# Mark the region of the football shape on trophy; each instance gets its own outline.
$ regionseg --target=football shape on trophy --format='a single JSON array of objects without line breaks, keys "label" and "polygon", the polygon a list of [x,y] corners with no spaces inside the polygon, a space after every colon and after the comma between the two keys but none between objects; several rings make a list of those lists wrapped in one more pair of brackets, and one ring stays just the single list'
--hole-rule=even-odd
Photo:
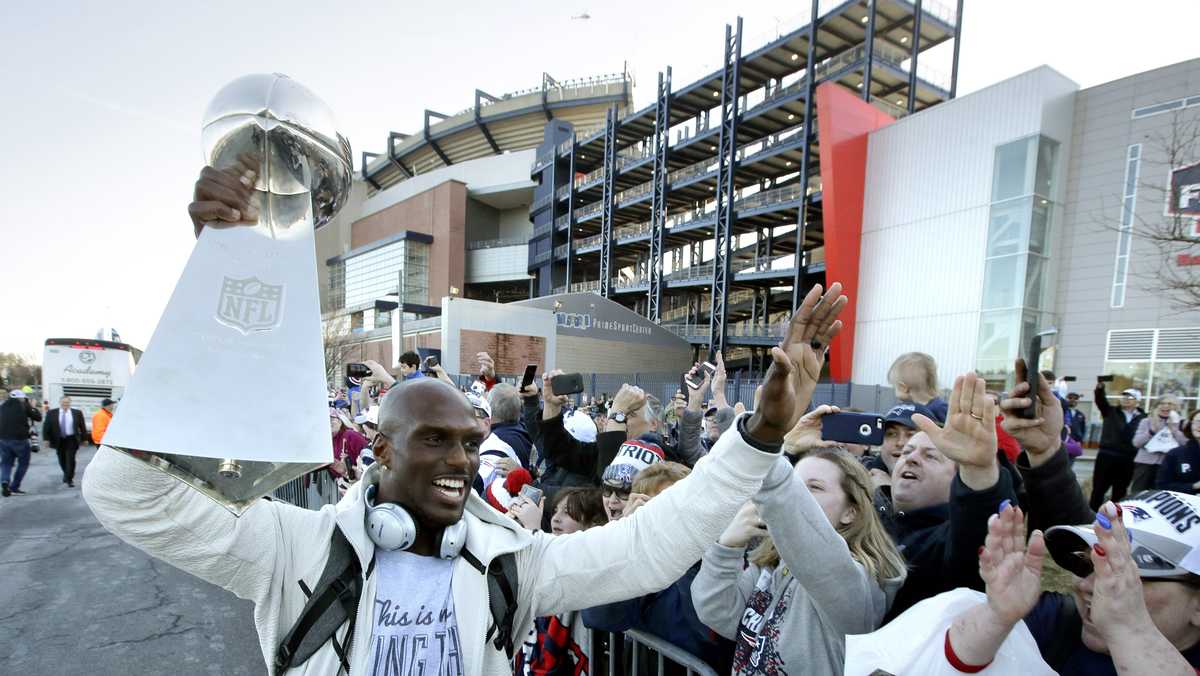
[{"label": "football shape on trophy", "polygon": [[253,74],[236,79],[218,91],[203,117],[202,138],[206,161],[215,168],[243,173],[254,170],[257,222],[204,228],[105,436],[105,443],[178,477],[236,513],[284,483],[332,461],[314,230],[332,220],[350,194],[352,165],[349,143],[337,130],[331,109],[300,83],[280,74]]},{"label": "football shape on trophy", "polygon": [[253,74],[238,78],[221,89],[211,102],[203,118],[202,139],[208,164],[221,170],[237,166],[256,170],[260,214],[272,216],[260,219],[260,226],[272,229],[274,237],[282,235],[300,219],[302,213],[311,210],[313,225],[319,228],[330,220],[344,204],[350,190],[352,165],[350,145],[336,130],[333,114],[327,105],[301,84],[282,74]]}]

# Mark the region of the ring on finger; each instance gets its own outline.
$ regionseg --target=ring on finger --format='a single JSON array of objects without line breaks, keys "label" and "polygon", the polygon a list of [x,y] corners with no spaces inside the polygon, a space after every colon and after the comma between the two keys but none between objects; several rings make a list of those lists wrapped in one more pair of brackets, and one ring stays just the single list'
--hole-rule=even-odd
[{"label": "ring on finger", "polygon": [[971,411],[970,416],[975,419],[982,422],[983,421],[983,417]]}]

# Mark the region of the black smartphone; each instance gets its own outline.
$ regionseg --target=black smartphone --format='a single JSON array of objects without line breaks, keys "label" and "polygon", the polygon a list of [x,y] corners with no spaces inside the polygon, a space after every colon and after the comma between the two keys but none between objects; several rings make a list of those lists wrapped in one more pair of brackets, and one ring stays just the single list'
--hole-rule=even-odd
[{"label": "black smartphone", "polygon": [[826,441],[877,446],[882,445],[884,438],[884,422],[882,417],[876,414],[864,413],[843,412],[825,415],[821,419],[822,426],[821,438]]},{"label": "black smartphone", "polygon": [[533,384],[536,374],[537,368],[537,364],[528,364],[525,368],[520,387],[522,389],[532,384]]},{"label": "black smartphone", "polygon": [[362,363],[350,363],[346,365],[346,374],[347,378],[360,379],[371,375],[371,368]]},{"label": "black smartphone", "polygon": [[438,356],[434,355],[430,355],[425,357],[423,361],[423,370],[428,373],[428,372],[432,372],[433,368],[439,365],[439,360]]},{"label": "black smartphone", "polygon": [[[1025,371],[1023,380],[1028,384],[1029,388],[1026,396],[1031,399],[1031,405],[1027,408],[1016,411],[1018,417],[1025,419],[1034,419],[1038,417],[1039,402],[1038,398],[1040,374],[1039,367],[1040,359],[1043,347],[1043,336],[1051,334],[1048,333],[1039,333],[1031,339],[1024,363]],[[1017,373],[1019,380],[1022,374]]]},{"label": "black smartphone", "polygon": [[584,389],[582,375],[579,373],[570,373],[554,376],[551,380],[551,386],[555,395],[568,395],[581,393]]},{"label": "black smartphone", "polygon": [[1097,383],[1105,383],[1112,382],[1116,379],[1114,375],[1108,374],[1110,375],[1101,375],[1097,377]]},{"label": "black smartphone", "polygon": [[1064,382],[1076,382],[1077,378],[1074,376],[1064,376],[1063,379]]}]

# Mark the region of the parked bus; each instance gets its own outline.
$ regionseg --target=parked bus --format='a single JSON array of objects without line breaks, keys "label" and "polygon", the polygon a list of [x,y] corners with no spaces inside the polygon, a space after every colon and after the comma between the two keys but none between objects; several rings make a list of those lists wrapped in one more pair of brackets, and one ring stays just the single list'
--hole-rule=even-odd
[{"label": "parked bus", "polygon": [[64,338],[52,338],[45,341],[42,365],[43,397],[51,409],[56,407],[63,396],[71,397],[73,407],[83,410],[85,420],[90,421],[104,398],[120,401],[142,351],[124,343],[92,339]]}]

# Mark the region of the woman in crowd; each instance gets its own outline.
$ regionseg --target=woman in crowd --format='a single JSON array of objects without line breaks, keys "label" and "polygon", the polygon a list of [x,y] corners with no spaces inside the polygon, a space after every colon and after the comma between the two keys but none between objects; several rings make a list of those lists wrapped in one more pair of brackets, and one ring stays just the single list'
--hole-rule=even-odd
[{"label": "woman in crowd", "polygon": [[[784,458],[768,476],[759,495],[742,509],[717,543],[708,549],[691,591],[699,618],[717,633],[737,642],[732,673],[736,676],[773,673],[841,674],[845,651],[845,635],[867,633],[878,627],[905,577],[905,564],[872,508],[871,479],[863,466],[845,451],[824,449],[808,452],[793,470]],[[750,556],[751,566],[743,571],[743,551],[754,539],[762,539]]]},{"label": "woman in crowd", "polygon": [[1200,488],[1200,408],[1191,414],[1181,426],[1185,443],[1167,453],[1163,461],[1158,467],[1156,488],[1195,495]]},{"label": "woman in crowd", "polygon": [[353,429],[353,424],[339,410],[330,407],[330,423],[333,446],[333,462],[328,469],[337,477],[344,478],[350,481],[354,481],[353,469],[363,448],[368,447],[368,440],[361,434]]},{"label": "woman in crowd", "polygon": [[1134,459],[1135,467],[1130,489],[1132,494],[1154,487],[1159,467],[1168,451],[1176,447],[1184,445],[1189,441],[1182,432],[1180,415],[1178,411],[1179,401],[1175,395],[1167,394],[1160,397],[1154,411],[1140,422],[1133,438],[1133,444],[1138,450]]}]

